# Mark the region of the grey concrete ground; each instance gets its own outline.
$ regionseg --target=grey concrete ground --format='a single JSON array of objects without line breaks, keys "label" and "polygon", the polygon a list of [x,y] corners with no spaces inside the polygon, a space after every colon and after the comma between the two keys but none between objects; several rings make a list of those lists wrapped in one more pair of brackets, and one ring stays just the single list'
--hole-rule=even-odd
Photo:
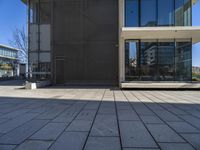
[{"label": "grey concrete ground", "polygon": [[13,149],[20,150],[100,150],[161,150],[200,150],[200,91],[122,91],[117,89],[103,88],[57,88],[53,87],[35,90],[28,90],[20,89],[21,82],[8,82],[0,83],[0,150],[9,150]]}]

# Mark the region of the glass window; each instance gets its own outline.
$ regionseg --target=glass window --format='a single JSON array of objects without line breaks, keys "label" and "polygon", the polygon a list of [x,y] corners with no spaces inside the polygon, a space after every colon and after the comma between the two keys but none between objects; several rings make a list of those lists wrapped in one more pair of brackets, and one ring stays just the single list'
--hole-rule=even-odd
[{"label": "glass window", "polygon": [[190,26],[191,24],[191,0],[175,0],[175,25],[178,26]]},{"label": "glass window", "polygon": [[159,40],[158,43],[158,80],[161,81],[173,81],[174,79],[174,40]]},{"label": "glass window", "polygon": [[155,26],[157,25],[156,21],[157,23],[156,18],[156,0],[141,0],[141,26]]},{"label": "glass window", "polygon": [[191,0],[184,0],[184,26],[191,26]]},{"label": "glass window", "polygon": [[189,40],[184,40],[186,41],[180,40],[176,40],[175,58],[175,79],[178,81],[191,81],[192,76],[190,75],[192,75],[191,70],[192,65],[191,46],[191,41]]},{"label": "glass window", "polygon": [[157,41],[155,40],[142,40],[140,46],[141,44],[140,51],[140,74],[141,80],[146,81],[152,81],[157,80],[157,49]]},{"label": "glass window", "polygon": [[170,26],[174,25],[174,0],[158,0],[158,26]]},{"label": "glass window", "polygon": [[125,26],[128,27],[135,27],[139,26],[139,20],[138,22],[139,18],[139,9],[138,0],[126,0],[125,3]]},{"label": "glass window", "polygon": [[139,42],[137,41],[126,41],[125,44],[125,75],[126,81],[138,80],[138,73],[139,75],[138,68],[138,56]]}]

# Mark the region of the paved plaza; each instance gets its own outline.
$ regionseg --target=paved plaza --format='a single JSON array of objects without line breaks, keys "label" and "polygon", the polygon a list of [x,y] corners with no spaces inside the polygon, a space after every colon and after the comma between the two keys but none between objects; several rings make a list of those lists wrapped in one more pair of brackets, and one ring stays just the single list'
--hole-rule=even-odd
[{"label": "paved plaza", "polygon": [[14,84],[11,81],[7,83],[0,82],[0,150],[56,150],[196,150],[200,150],[200,91],[156,91],[120,90],[116,88],[98,88],[52,87],[34,90],[25,90],[21,88],[21,82]]}]

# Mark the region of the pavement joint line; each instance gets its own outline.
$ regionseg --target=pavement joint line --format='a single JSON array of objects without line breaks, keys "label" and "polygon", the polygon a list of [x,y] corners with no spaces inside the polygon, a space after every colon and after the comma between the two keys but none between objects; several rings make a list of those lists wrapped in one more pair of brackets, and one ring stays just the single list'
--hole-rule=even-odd
[{"label": "pavement joint line", "polygon": [[[186,142],[189,144],[191,145],[189,146],[191,146],[196,150],[196,148],[188,141],[181,135],[175,130],[169,126],[165,120],[164,120],[154,112],[149,106],[142,102],[142,103],[146,105],[146,108],[147,106],[150,110],[151,109],[151,110],[158,118],[162,120],[165,124],[166,125],[171,129],[177,134]],[[166,110],[166,108],[163,108],[164,107],[150,98],[145,96],[147,95],[143,95],[143,93],[140,94],[144,96],[150,100],[164,109]],[[168,109],[167,111],[169,112]],[[132,92],[131,91],[131,93],[132,93]],[[170,113],[171,113],[171,112],[170,111]]]},{"label": "pavement joint line", "polygon": [[[37,132],[44,127],[49,123],[50,123],[50,120],[46,120],[49,121],[40,128],[32,134],[18,145],[16,148],[18,147],[27,140],[33,135]],[[36,120],[38,119],[34,119],[41,114],[42,114],[48,111],[47,109],[46,111],[39,114],[31,120],[29,121]],[[55,117],[52,119],[53,120]],[[67,109],[67,108],[66,107],[66,109]],[[56,115],[56,117],[57,117],[57,116]]]},{"label": "pavement joint line", "polygon": [[[169,127],[168,122],[185,122],[189,124],[196,129],[199,131],[200,131],[200,129],[194,126],[192,125],[194,124],[192,124],[188,121],[187,121],[179,116],[179,115],[172,112],[158,103],[151,99],[152,101],[160,106],[167,111],[171,113],[183,121],[165,121],[165,125],[166,123]],[[161,100],[162,101],[163,101],[171,106],[176,108],[176,109],[184,111],[184,110],[181,109],[176,107],[177,106],[173,106],[172,104],[165,101],[151,94],[152,96],[156,97],[156,98]]]},{"label": "pavement joint line", "polygon": [[[118,94],[116,90],[111,90],[106,93],[101,103],[105,102],[113,103],[113,97],[114,99],[114,107],[110,107],[110,105],[104,105],[100,106],[98,111],[93,104],[87,108],[82,105],[86,111],[96,111],[97,115],[116,115],[116,119],[119,120],[119,123],[114,122],[117,127],[121,121],[126,122],[139,122],[144,123],[148,127],[156,127],[157,124],[160,127],[165,127],[172,131],[169,135],[173,135],[174,132],[184,140],[170,140],[170,136],[167,138],[164,137],[164,140],[157,140],[156,144],[160,144],[162,147],[162,143],[166,145],[175,144],[179,144],[176,146],[187,144],[186,146],[198,149],[198,148],[193,142],[199,145],[197,137],[198,138],[200,134],[200,130],[198,126],[200,118],[197,116],[200,111],[200,91],[196,92],[192,91],[191,92],[183,91],[185,92],[177,91],[154,91],[156,92],[148,91],[123,91],[127,96],[126,100],[124,97],[120,89]],[[46,100],[42,98],[42,95],[37,98],[33,98],[34,95],[27,96],[17,97],[14,100],[14,94],[9,100],[8,96],[5,96],[6,99],[0,98],[0,117],[12,113],[10,116],[16,119],[15,112],[23,117],[23,114],[30,114],[30,116],[34,115],[36,117],[41,114],[47,111],[51,110],[52,107],[57,105],[58,107],[67,104],[69,99],[68,90],[66,90],[62,100]],[[74,104],[73,102],[87,102],[94,101],[99,103],[103,90],[95,97],[97,91],[83,90],[78,90],[74,89],[76,90],[71,90],[70,94],[74,95],[74,99],[70,95],[70,103],[73,103],[72,105],[68,105],[68,109]],[[126,110],[128,112],[133,110],[134,107],[135,112],[141,120],[135,120],[132,115],[128,117],[122,117],[120,121],[117,114],[118,110],[118,112]],[[68,120],[70,119],[60,118],[61,122],[53,122],[52,119],[41,119],[33,118],[20,125],[13,129],[13,130],[19,127],[23,130],[23,125],[32,120],[37,123],[37,122],[44,122],[38,120],[46,120],[47,124],[50,123],[63,123],[62,121]],[[64,122],[66,123],[65,127],[68,128],[70,123],[72,124],[75,120],[83,120],[79,118],[77,113],[81,113],[80,117],[84,119],[93,118],[88,120],[95,121],[94,116],[92,117],[85,115],[78,111],[76,111],[77,116],[73,115],[73,121],[70,117],[71,122]],[[119,136],[93,136],[87,135],[87,138],[94,137],[100,138],[109,137],[113,137],[117,139],[119,145],[119,141],[118,139],[122,138],[120,133]],[[36,108],[38,112],[30,112],[21,113],[23,110],[20,112],[20,107],[26,109],[34,110]],[[155,145],[148,145],[152,147],[146,147],[145,142],[142,148],[148,150],[152,148],[155,149],[160,149]],[[106,108],[105,110],[111,108],[115,110],[111,113],[99,113],[104,111],[104,109],[100,111],[101,108]],[[88,133],[88,129],[85,131],[65,131],[66,129],[58,133],[62,134],[66,132],[83,132]],[[20,144],[8,144],[13,142],[10,142],[0,144],[1,145],[14,145],[12,147],[18,146]],[[130,144],[129,147],[123,147],[126,148],[141,148],[141,147],[134,147],[136,144]],[[59,138],[54,139],[49,139],[50,143],[54,144]],[[84,138],[83,144],[87,144],[90,140]],[[0,132],[0,137],[1,137],[13,131],[11,130],[6,133],[2,134]],[[24,141],[31,141],[35,139],[28,138],[27,140],[26,136]],[[41,141],[42,146],[43,144],[42,139],[37,138],[35,141]],[[48,92],[44,90],[43,96],[47,96]],[[4,123],[10,120],[6,120],[4,122],[2,118],[0,125]],[[91,130],[94,125],[91,125],[89,132],[93,132]],[[72,110],[74,111],[80,109],[77,107]],[[9,127],[3,132],[13,128]],[[134,119],[127,120],[127,118],[131,117]],[[149,121],[149,117],[153,119],[153,121]],[[53,93],[53,95],[58,95],[58,93]],[[81,99],[82,95],[86,98]],[[165,132],[163,130],[162,134],[163,136]],[[169,116],[164,114],[165,111]],[[56,115],[52,114],[51,118]],[[39,90],[38,94],[43,90]],[[134,94],[139,98],[135,98]],[[159,119],[164,123],[160,123]],[[121,131],[119,128],[115,130]],[[137,103],[140,105],[133,105]],[[18,91],[16,94],[20,94]],[[42,118],[46,118],[46,114],[45,116]],[[34,133],[39,131],[34,131],[33,135]],[[176,141],[174,142],[168,142],[170,141]],[[86,127],[89,128],[88,124]],[[28,95],[31,91],[27,93]],[[35,106],[30,106],[33,104]],[[19,92],[23,92],[22,90]],[[39,107],[43,105],[43,107]],[[159,114],[161,111],[161,115]],[[185,138],[181,137],[184,136]],[[163,141],[165,142],[158,142]]]},{"label": "pavement joint line", "polygon": [[[52,141],[52,144],[46,149],[49,150],[51,148],[61,135],[65,132],[67,131],[64,131],[68,128],[75,119],[80,113],[89,102],[90,101],[86,101],[85,103],[80,110],[76,115],[75,117],[74,115],[74,117],[70,122],[64,129],[63,132],[60,133],[57,137],[53,143]],[[81,101],[76,101],[73,105],[73,106],[79,102]]]},{"label": "pavement joint line", "polygon": [[[143,121],[138,113],[132,105],[127,96],[126,94],[125,96],[125,94],[122,90],[122,94],[123,93],[126,98],[126,99],[131,107],[134,112],[135,110],[135,112],[138,116],[141,122],[144,126],[154,141],[159,149],[161,149],[159,145],[149,130],[146,125]],[[133,96],[130,91],[128,92]],[[137,97],[136,96],[136,98],[137,98]]]},{"label": "pavement joint line", "polygon": [[117,118],[117,123],[119,136],[120,144],[121,149],[123,149],[122,142],[121,133],[119,123],[119,116],[116,102],[115,90],[113,90],[114,101],[115,105],[115,111]]},{"label": "pavement joint line", "polygon": [[168,143],[179,144],[177,143],[183,144],[187,144],[185,143],[189,144],[189,142],[185,141],[187,142],[157,142],[160,143]]},{"label": "pavement joint line", "polygon": [[106,137],[104,138],[109,137],[121,137],[119,136],[96,136],[92,135],[88,137],[101,137],[99,138],[103,137],[101,138]]},{"label": "pavement joint line", "polygon": [[84,150],[87,143],[88,139],[90,136],[91,131],[93,126],[96,119],[96,117],[98,113],[100,107],[102,103],[104,97],[107,90],[105,89],[101,98],[99,102],[98,107],[95,114],[91,124],[91,126],[89,130],[88,134],[86,138],[82,149]]},{"label": "pavement joint line", "polygon": [[[22,124],[14,128],[6,133],[4,133],[4,135],[8,134],[18,128],[22,126],[31,121],[35,120],[35,118],[39,115],[41,114],[39,114],[37,115],[30,120],[26,122],[25,122]],[[0,142],[0,144],[1,144],[1,143]]]}]

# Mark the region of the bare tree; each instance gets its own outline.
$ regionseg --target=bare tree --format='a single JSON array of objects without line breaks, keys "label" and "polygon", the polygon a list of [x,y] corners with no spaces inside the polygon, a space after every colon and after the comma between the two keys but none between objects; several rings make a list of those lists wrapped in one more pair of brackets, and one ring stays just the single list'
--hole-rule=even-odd
[{"label": "bare tree", "polygon": [[11,46],[19,49],[20,50],[18,54],[19,60],[24,63],[27,63],[28,59],[28,37],[26,31],[24,27],[20,28],[22,29],[17,28],[16,27],[14,31],[13,29],[13,36],[11,40],[9,40],[9,42]]}]

